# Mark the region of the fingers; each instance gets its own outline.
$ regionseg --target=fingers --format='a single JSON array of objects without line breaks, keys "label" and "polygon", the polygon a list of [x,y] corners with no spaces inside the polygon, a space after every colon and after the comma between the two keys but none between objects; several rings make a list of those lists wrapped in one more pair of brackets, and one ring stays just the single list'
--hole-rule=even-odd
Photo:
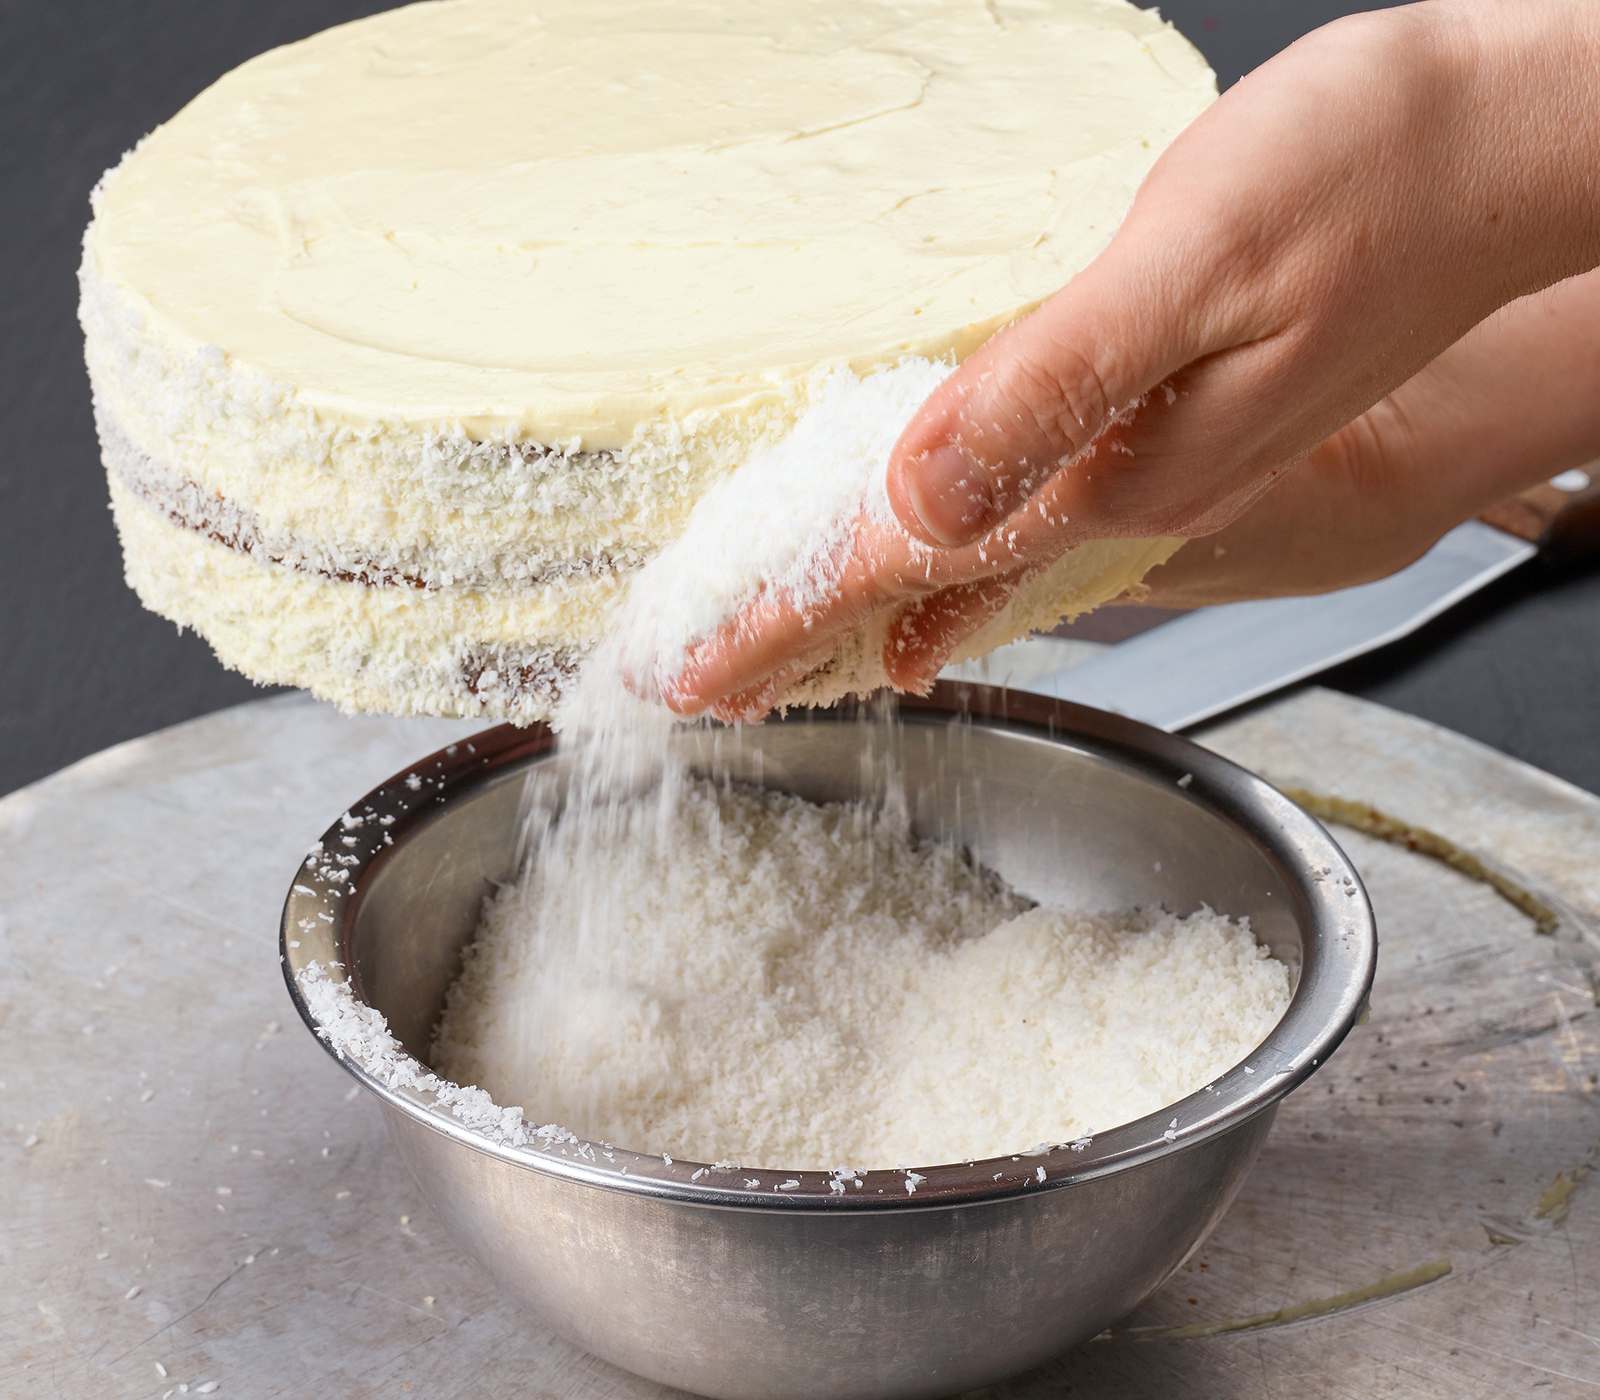
[{"label": "fingers", "polygon": [[659,675],[656,686],[668,708],[687,717],[710,709],[715,716],[728,722],[760,719],[787,688],[830,654],[836,645],[832,628],[820,636],[813,636],[806,610],[796,606],[791,598],[764,595],[690,651],[677,675]]},{"label": "fingers", "polygon": [[[977,541],[1003,522],[1046,481],[1077,459],[1119,415],[1129,413],[1149,387],[1190,359],[1193,349],[1184,326],[1149,322],[1134,296],[1106,297],[1113,274],[1086,274],[1036,312],[993,338],[937,389],[898,441],[885,478],[891,504],[906,529],[925,544],[950,549]],[[1118,362],[1113,346],[1139,347],[1139,358]]]},{"label": "fingers", "polygon": [[788,690],[805,676],[811,667],[801,663],[790,663],[774,672],[756,685],[717,700],[709,706],[709,712],[715,718],[725,723],[757,723],[768,714]]},{"label": "fingers", "polygon": [[[801,604],[788,594],[764,593],[710,637],[693,648],[677,675],[658,677],[657,688],[670,709],[686,715],[707,711],[726,721],[760,719],[795,684],[834,655],[841,641],[877,617],[890,615],[882,659],[890,684],[901,690],[925,690],[956,646],[1005,606],[1016,586],[1034,569],[1014,548],[992,540],[958,551],[929,551],[890,523],[867,514],[857,522],[854,544],[829,597]],[[1046,542],[1042,551],[1051,558],[1060,551]]]},{"label": "fingers", "polygon": [[713,635],[692,648],[677,676],[657,678],[665,702],[678,713],[693,714],[712,707],[719,717],[751,718],[766,711],[791,685],[833,655],[842,638],[862,626],[877,613],[939,588],[947,581],[919,545],[893,524],[866,513],[856,522],[851,549],[826,597],[798,601],[793,595],[771,591],[763,593]]},{"label": "fingers", "polygon": [[1017,570],[1007,575],[952,587],[905,606],[890,626],[882,660],[890,683],[899,691],[925,694],[959,645],[1004,609],[1016,589],[1032,570]]},{"label": "fingers", "polygon": [[[881,660],[891,687],[903,692],[925,694],[958,646],[1006,607],[1014,591],[1033,571],[1019,569],[1008,575],[947,588],[904,605],[888,626]],[[755,722],[766,716],[785,693],[833,654],[837,638],[799,659],[792,659],[755,682],[737,690],[726,689],[757,671],[765,662],[752,658],[741,646],[737,622],[698,648],[687,670],[662,686],[668,703],[677,713],[692,714],[704,709],[723,722]]]}]

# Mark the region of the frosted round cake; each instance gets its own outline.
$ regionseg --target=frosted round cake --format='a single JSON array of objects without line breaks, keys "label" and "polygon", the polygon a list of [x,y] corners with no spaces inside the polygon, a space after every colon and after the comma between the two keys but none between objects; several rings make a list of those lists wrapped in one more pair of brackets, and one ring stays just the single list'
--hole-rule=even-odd
[{"label": "frosted round cake", "polygon": [[[81,310],[97,419],[129,579],[147,606],[208,638],[223,661],[257,680],[302,686],[351,708],[543,720],[577,665],[604,634],[630,574],[677,535],[703,493],[796,424],[828,370],[867,375],[913,356],[957,361],[1077,273],[1108,240],[1155,156],[1215,95],[1212,74],[1193,48],[1154,14],[1114,0],[818,0],[672,0],[439,0],[346,25],[260,56],[221,79],[133,150],[96,190],[81,272]],[[979,640],[989,646],[1119,594],[1176,546],[1174,541],[1114,541],[1077,549]],[[870,656],[830,679],[833,694],[873,683]]]}]

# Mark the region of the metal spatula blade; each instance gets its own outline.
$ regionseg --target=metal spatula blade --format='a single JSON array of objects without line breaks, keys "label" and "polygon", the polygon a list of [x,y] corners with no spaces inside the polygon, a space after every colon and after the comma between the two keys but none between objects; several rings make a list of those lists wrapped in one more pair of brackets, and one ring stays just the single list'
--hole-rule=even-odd
[{"label": "metal spatula blade", "polygon": [[1422,559],[1389,578],[1324,595],[1261,600],[1203,608],[1108,648],[1102,654],[1071,669],[1029,681],[1018,688],[1125,714],[1167,730],[1180,730],[1406,636],[1453,605],[1534,556],[1538,546],[1473,519],[1446,534]]}]

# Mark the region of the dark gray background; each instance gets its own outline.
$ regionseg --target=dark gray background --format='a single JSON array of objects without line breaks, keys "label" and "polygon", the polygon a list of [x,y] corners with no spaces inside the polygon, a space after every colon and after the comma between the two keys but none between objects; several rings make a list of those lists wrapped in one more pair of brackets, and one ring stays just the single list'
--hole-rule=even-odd
[{"label": "dark gray background", "polygon": [[[388,6],[347,0],[0,0],[0,317],[0,419],[9,446],[0,481],[0,792],[8,791],[107,745],[262,693],[222,669],[203,642],[142,611],[124,584],[94,437],[75,311],[75,270],[89,187],[122,152],[227,69],[266,48]],[[1600,745],[1593,732],[1600,681],[1600,574],[1592,567],[1552,575],[1530,565],[1408,642],[1332,674],[1330,683],[1459,730],[1600,792]],[[1181,0],[1162,9],[1209,57],[1225,86],[1307,30],[1359,5],[1325,0]]]}]

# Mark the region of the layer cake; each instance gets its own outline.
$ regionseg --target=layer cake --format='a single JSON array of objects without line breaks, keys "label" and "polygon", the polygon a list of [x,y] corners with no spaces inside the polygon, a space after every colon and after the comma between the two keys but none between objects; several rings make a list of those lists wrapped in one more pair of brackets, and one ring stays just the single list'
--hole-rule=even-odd
[{"label": "layer cake", "polygon": [[[134,149],[96,188],[81,273],[81,309],[95,409],[129,580],[148,607],[206,636],[225,663],[258,680],[304,686],[351,709],[546,719],[564,681],[603,634],[631,574],[675,536],[707,488],[788,432],[838,366],[864,376],[913,356],[956,362],[1086,266],[1114,230],[1154,157],[1214,96],[1213,76],[1193,48],[1155,15],[1114,0],[720,0],[705,4],[615,0],[432,0],[343,26],[262,55],[225,76]],[[977,643],[987,647],[1123,592],[1177,542],[1120,540],[1077,549]],[[872,657],[835,670],[826,696],[871,684]]]}]

